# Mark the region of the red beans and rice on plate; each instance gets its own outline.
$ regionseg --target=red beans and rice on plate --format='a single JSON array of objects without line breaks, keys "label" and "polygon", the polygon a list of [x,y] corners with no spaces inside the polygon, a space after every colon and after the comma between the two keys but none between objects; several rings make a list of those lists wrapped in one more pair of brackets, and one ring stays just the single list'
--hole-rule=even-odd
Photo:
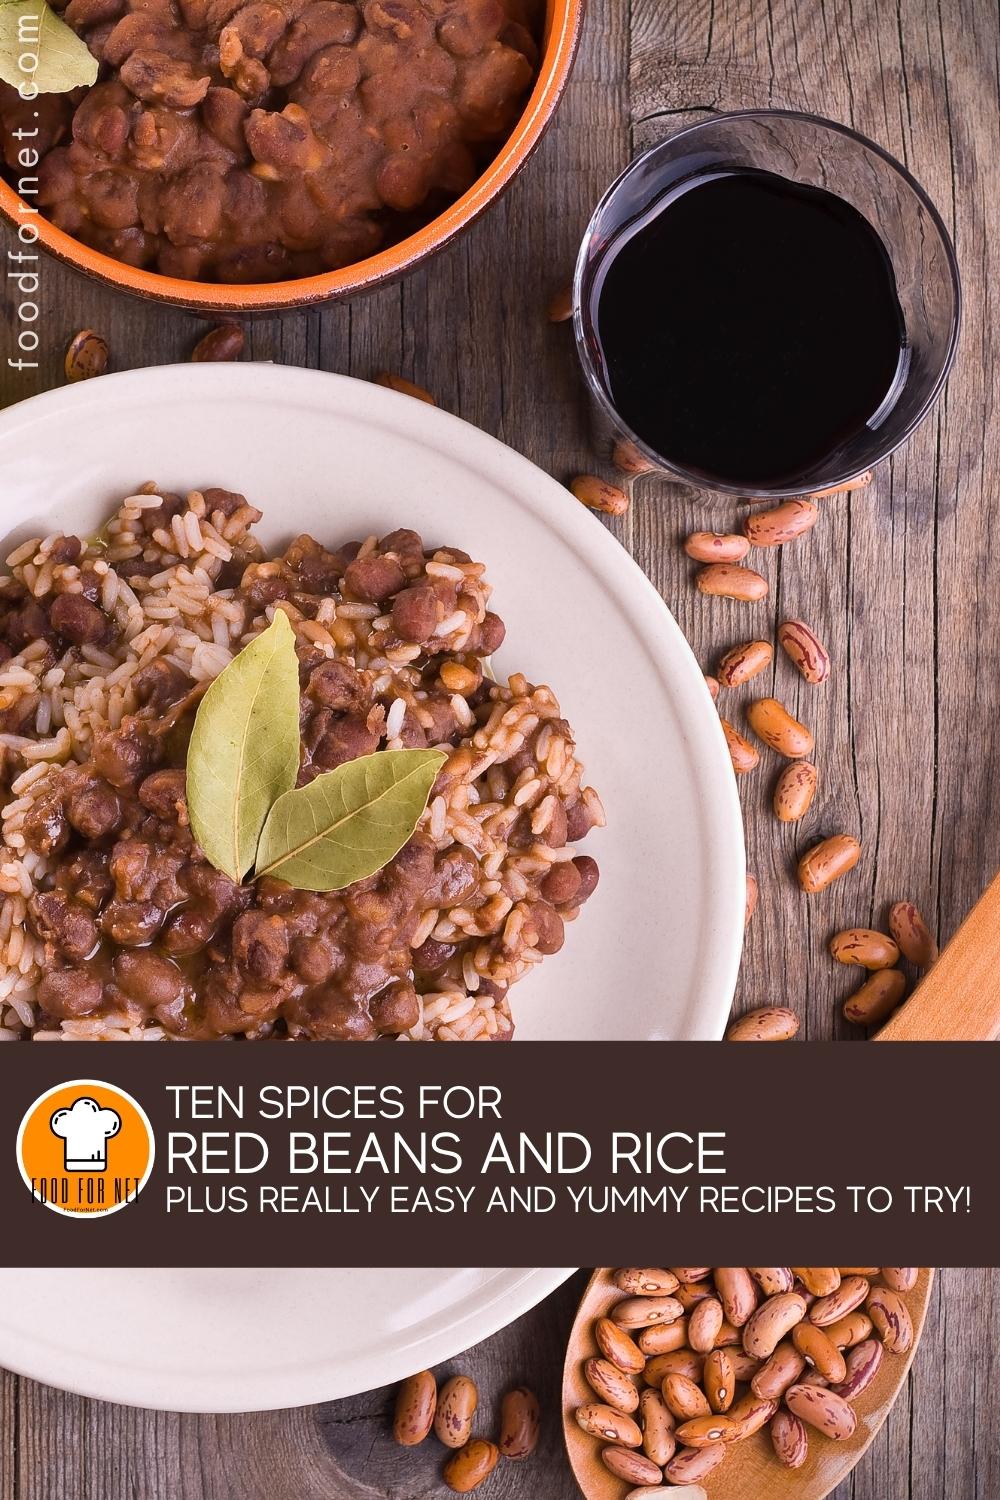
[{"label": "red beans and rice on plate", "polygon": [[[597,864],[574,845],[605,819],[599,798],[583,781],[572,732],[552,691],[515,673],[504,686],[483,669],[505,635],[482,565],[453,547],[430,548],[405,528],[329,550],[306,535],[270,558],[251,532],[261,513],[242,496],[222,489],[163,495],[150,486],[127,498],[97,539],[58,534],[25,542],[7,557],[10,576],[0,582],[0,822],[0,1035],[4,1039],[318,1039],[507,1040],[513,1035],[510,986],[564,944],[565,930],[598,884]],[[300,787],[362,755],[434,746],[447,753],[413,836],[377,874],[336,891],[299,890],[273,876],[236,882],[207,860],[190,830],[184,766],[194,716],[207,687],[280,610],[293,625],[300,686]]]}]

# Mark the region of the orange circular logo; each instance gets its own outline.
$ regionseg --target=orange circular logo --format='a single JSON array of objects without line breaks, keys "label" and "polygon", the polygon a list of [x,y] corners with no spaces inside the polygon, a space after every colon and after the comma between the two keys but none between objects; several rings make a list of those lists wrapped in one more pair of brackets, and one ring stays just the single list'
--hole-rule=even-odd
[{"label": "orange circular logo", "polygon": [[17,1139],[17,1156],[20,1173],[33,1198],[59,1214],[82,1218],[112,1214],[135,1200],[150,1177],[155,1155],[155,1141],[150,1121],[136,1099],[116,1086],[95,1080],[82,1079],[58,1085],[37,1098],[22,1118]]}]

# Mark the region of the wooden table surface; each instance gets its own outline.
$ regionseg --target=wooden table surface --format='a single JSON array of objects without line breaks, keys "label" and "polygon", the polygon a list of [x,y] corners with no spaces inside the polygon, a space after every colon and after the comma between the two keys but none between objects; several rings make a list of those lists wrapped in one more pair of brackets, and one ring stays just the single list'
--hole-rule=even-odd
[{"label": "wooden table surface", "polygon": [[[1000,864],[1000,820],[995,813],[999,532],[993,523],[998,452],[992,331],[1000,324],[1000,213],[997,194],[998,20],[991,0],[631,0],[591,0],[579,65],[555,126],[508,196],[460,243],[403,283],[355,304],[257,322],[248,329],[248,356],[369,376],[386,367],[430,387],[442,405],[495,434],[561,478],[595,467],[568,328],[546,324],[546,297],[566,281],[591,205],[636,149],[708,113],[750,106],[797,106],[852,123],[898,156],[929,189],[956,241],[965,289],[964,333],[957,366],[937,412],[860,497],[830,501],[810,536],[763,564],[773,584],[766,606],[706,601],[695,593],[678,539],[694,528],[726,529],[736,517],[733,504],[647,478],[637,486],[630,514],[612,527],[659,587],[706,668],[734,641],[770,633],[777,617],[806,617],[827,640],[836,667],[827,687],[808,689],[781,663],[775,688],[815,729],[822,788],[805,830],[778,832],[766,808],[776,767],[768,763],[742,782],[750,862],[762,885],[737,1004],[789,1003],[803,1015],[803,1037],[849,1036],[837,1004],[852,985],[823,952],[834,927],[879,922],[889,901],[910,897],[947,938]],[[409,1499],[439,1493],[429,1458],[412,1464],[384,1441],[384,1393],[299,1412],[253,1418],[183,1418],[123,1411],[6,1378],[0,1436],[0,1500],[222,1500],[315,1500],[327,1496]],[[926,1343],[905,1400],[840,1500],[986,1500],[1000,1493],[984,1451],[997,1437],[982,1408],[1000,1335],[982,1273],[948,1273],[940,1281]],[[60,382],[64,345],[79,327],[94,326],[110,341],[114,369],[186,359],[204,327],[195,318],[120,299],[46,261],[40,291],[43,364],[34,374],[0,373],[0,403],[10,403]],[[467,1359],[489,1390],[524,1377],[553,1392],[574,1295],[570,1288]],[[809,905],[789,877],[802,838],[836,830],[857,833],[865,848],[858,873]],[[496,1479],[491,1495],[570,1500],[552,1422],[547,1446],[537,1463]],[[7,285],[2,300],[9,348],[14,296]]]}]

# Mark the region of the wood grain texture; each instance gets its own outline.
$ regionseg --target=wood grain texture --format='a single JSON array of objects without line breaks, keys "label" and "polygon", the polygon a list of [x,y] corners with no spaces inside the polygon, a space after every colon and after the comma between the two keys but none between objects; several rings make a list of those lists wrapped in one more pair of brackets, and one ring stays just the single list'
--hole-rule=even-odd
[{"label": "wood grain texture", "polygon": [[[772,682],[816,732],[823,787],[805,829],[777,831],[767,807],[776,766],[767,760],[743,785],[751,867],[762,882],[737,1004],[790,1003],[802,1013],[804,1037],[848,1036],[838,1007],[853,982],[824,952],[835,927],[882,921],[889,902],[912,898],[947,940],[1000,865],[1000,820],[993,815],[1000,749],[995,732],[998,536],[991,523],[1000,436],[995,414],[996,356],[989,337],[1000,323],[1000,210],[996,193],[999,23],[988,0],[631,0],[591,0],[580,63],[554,129],[504,200],[463,240],[405,282],[354,304],[257,321],[248,328],[248,356],[368,376],[389,367],[430,388],[445,406],[510,443],[562,479],[596,466],[567,326],[549,327],[543,313],[549,294],[568,279],[580,233],[598,195],[636,149],[708,112],[776,103],[804,107],[853,123],[899,156],[930,190],[955,238],[965,284],[965,326],[958,364],[938,412],[861,497],[825,503],[823,524],[784,556],[770,558],[771,603],[746,609],[697,596],[677,540],[689,530],[730,525],[734,506],[648,478],[638,483],[630,515],[610,525],[662,591],[706,668],[732,643],[798,614],[822,632],[836,665],[827,687],[809,690],[779,661]],[[299,1411],[244,1417],[180,1417],[105,1406],[4,1376],[0,1385],[0,1500],[419,1500],[444,1494],[434,1447],[406,1457],[387,1438],[388,1391]],[[991,1500],[1000,1493],[998,1273],[971,1271],[940,1276],[919,1358],[886,1428],[835,1500]],[[205,324],[112,294],[46,261],[40,290],[42,362],[36,373],[0,372],[0,404],[61,383],[63,350],[75,330],[91,325],[108,337],[116,369],[187,359]],[[474,1373],[489,1405],[506,1384],[527,1379],[550,1407],[545,1446],[530,1466],[504,1466],[484,1493],[502,1500],[573,1500],[576,1491],[559,1450],[557,1393],[562,1352],[581,1280],[453,1366]],[[790,879],[796,853],[804,839],[844,828],[864,841],[860,870],[828,895],[807,902]],[[11,346],[14,300],[9,283],[2,288],[3,353]]]}]

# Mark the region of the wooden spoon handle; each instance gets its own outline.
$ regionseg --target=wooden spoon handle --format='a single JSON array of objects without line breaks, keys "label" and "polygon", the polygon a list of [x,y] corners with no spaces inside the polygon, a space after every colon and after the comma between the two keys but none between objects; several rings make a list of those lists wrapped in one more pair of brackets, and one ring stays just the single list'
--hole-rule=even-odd
[{"label": "wooden spoon handle", "polygon": [[1000,1037],[1000,874],[993,881],[909,1000],[876,1036],[875,1041],[990,1041]]}]

